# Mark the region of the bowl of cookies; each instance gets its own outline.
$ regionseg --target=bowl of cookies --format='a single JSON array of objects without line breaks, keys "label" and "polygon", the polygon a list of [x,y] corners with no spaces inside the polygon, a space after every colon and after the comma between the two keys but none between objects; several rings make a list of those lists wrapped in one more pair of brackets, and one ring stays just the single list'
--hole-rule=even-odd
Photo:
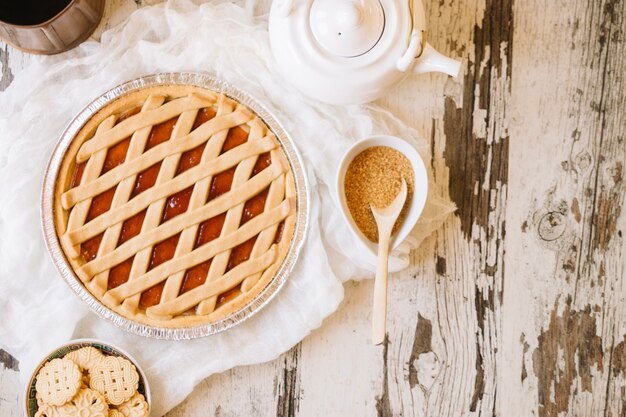
[{"label": "bowl of cookies", "polygon": [[25,399],[25,417],[54,417],[77,416],[104,417],[149,417],[151,407],[151,395],[145,375],[132,356],[120,348],[98,340],[90,339],[79,339],[66,343],[47,355],[35,369],[26,388]]}]

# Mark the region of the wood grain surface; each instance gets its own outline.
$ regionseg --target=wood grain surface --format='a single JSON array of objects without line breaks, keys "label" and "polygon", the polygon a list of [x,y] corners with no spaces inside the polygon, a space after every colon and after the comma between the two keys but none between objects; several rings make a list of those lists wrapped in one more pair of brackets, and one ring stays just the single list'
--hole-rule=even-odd
[{"label": "wood grain surface", "polygon": [[[458,211],[412,255],[411,269],[390,277],[387,343],[381,346],[370,345],[372,281],[346,284],[346,298],[335,314],[297,346],[270,363],[233,369],[202,381],[189,398],[167,416],[451,416],[626,416],[626,279],[624,275],[626,215],[624,211],[626,148],[626,4],[623,0],[573,1],[507,0],[425,0],[431,43],[443,52],[463,60],[462,75],[455,80],[438,74],[412,76],[379,103],[418,129],[432,144],[435,182],[458,205]],[[19,416],[19,365],[4,352],[0,356],[0,416]],[[0,91],[33,58],[0,44]],[[158,1],[109,0],[103,22],[95,35],[122,21],[132,10]],[[267,12],[269,1],[241,3],[256,15]]]}]

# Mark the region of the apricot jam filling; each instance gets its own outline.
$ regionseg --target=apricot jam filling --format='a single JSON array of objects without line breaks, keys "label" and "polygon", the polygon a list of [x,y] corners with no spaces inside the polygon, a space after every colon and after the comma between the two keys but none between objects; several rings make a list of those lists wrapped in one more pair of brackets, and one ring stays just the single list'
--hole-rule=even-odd
[{"label": "apricot jam filling", "polygon": [[[193,185],[166,198],[161,220],[163,223],[187,211],[193,191]],[[194,249],[219,237],[227,214],[222,213],[201,223],[198,227]],[[179,239],[180,233],[153,245],[148,271],[174,257]],[[210,259],[188,269],[184,275],[180,293],[184,293],[203,284],[208,274],[211,263]],[[144,152],[170,139],[179,118],[174,118],[152,127]],[[160,162],[137,174],[130,200],[155,185],[161,166]],[[131,138],[129,137],[108,149],[101,175],[119,165],[124,163]],[[232,185],[235,168],[230,168],[213,176],[207,202],[229,191]],[[123,221],[117,247],[140,233],[147,210],[146,209]],[[87,215],[87,222],[110,210],[116,188],[114,187],[93,198]],[[134,255],[109,270],[107,288],[112,289],[128,281],[134,259]],[[241,222],[243,224],[263,212],[269,188],[266,188],[245,202]],[[257,237],[254,237],[231,249],[226,272],[249,259]],[[176,173],[178,175],[199,164],[207,142],[181,154]],[[165,283],[164,281],[142,292],[138,308],[145,310],[151,306],[159,304]],[[80,251],[82,262],[86,263],[96,258],[103,235],[103,232],[81,244]],[[248,142],[248,133],[239,127],[230,129],[221,151],[222,153]],[[240,284],[217,296],[217,307],[237,297],[241,293]],[[270,152],[259,155],[252,172],[252,177],[265,169],[271,164]],[[194,129],[216,116],[213,108],[204,108],[199,111],[193,126]],[[75,166],[70,187],[73,188],[80,184],[86,162]],[[117,123],[141,110],[137,107],[120,115]],[[280,222],[274,241],[278,243],[281,237],[284,224]]]}]

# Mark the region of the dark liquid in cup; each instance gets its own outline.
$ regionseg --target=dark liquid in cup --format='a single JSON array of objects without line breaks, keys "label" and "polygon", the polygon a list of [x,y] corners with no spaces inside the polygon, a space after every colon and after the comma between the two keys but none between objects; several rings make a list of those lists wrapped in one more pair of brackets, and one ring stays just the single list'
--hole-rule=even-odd
[{"label": "dark liquid in cup", "polygon": [[35,25],[43,23],[49,20],[61,12],[64,8],[68,6],[71,0],[0,0],[0,20],[15,25]]}]

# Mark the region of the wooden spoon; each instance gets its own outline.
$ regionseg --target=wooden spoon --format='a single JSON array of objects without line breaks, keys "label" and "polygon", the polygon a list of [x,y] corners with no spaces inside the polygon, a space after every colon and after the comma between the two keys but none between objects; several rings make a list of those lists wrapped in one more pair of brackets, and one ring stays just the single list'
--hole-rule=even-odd
[{"label": "wooden spoon", "polygon": [[377,224],[379,238],[377,267],[375,281],[373,308],[372,339],[373,343],[377,345],[383,343],[386,335],[387,288],[388,274],[388,259],[390,244],[391,233],[394,225],[405,203],[407,196],[407,188],[406,181],[402,179],[401,190],[389,206],[382,208],[370,207]]}]

